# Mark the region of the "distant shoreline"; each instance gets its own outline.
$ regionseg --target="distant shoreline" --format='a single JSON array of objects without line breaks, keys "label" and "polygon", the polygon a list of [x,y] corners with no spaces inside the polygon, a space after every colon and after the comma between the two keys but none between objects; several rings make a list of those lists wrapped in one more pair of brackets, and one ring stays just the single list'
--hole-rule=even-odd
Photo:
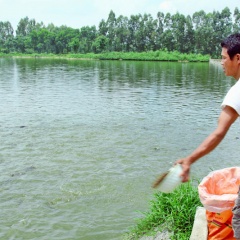
[{"label": "distant shoreline", "polygon": [[48,53],[50,54],[34,54],[36,53],[30,54],[13,53],[5,54],[0,54],[0,57],[4,57],[25,58],[48,58],[58,59],[81,60],[115,60],[119,61],[123,60],[134,61],[156,61],[179,62],[210,62],[210,55],[192,54],[181,53],[176,51],[170,52],[163,50],[158,51],[140,52],[108,52],[96,54],[92,53],[82,54],[54,54]]}]

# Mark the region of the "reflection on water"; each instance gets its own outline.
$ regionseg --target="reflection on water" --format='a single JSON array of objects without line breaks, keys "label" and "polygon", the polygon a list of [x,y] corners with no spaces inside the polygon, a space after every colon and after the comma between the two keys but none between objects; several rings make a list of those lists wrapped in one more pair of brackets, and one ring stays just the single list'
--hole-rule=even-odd
[{"label": "reflection on water", "polygon": [[[1,166],[0,185],[1,198],[0,203],[2,211],[0,239],[119,239],[135,222],[135,218],[141,216],[137,211],[146,211],[153,192],[150,186],[157,175],[168,168],[178,158],[183,157],[199,144],[215,126],[223,97],[234,81],[225,77],[219,65],[203,63],[138,62],[126,61],[87,61],[36,59],[9,59],[1,58],[0,63],[0,94],[1,98],[0,111],[1,142],[0,161]],[[193,166],[192,176],[202,178],[212,169],[217,169],[236,165],[238,161],[239,135],[238,124],[235,124],[219,148]]]}]

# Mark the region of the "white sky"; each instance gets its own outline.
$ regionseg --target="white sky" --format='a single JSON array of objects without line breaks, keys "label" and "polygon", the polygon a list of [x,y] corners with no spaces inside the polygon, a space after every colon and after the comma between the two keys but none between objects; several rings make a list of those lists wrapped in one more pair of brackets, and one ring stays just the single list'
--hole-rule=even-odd
[{"label": "white sky", "polygon": [[203,10],[207,13],[215,11],[222,11],[225,7],[229,7],[232,13],[236,7],[240,8],[239,6],[240,0],[234,0],[223,1],[217,0],[142,0],[0,0],[0,21],[9,21],[15,30],[21,18],[28,17],[30,19],[34,19],[38,22],[42,22],[46,25],[52,23],[56,26],[66,25],[66,26],[74,28],[80,28],[84,26],[90,26],[94,25],[98,28],[99,23],[102,19],[107,20],[109,12],[113,10],[117,17],[120,15],[127,16],[146,13],[152,15],[155,19],[158,12],[169,13],[173,14],[177,12],[186,15],[184,16],[191,15],[198,11]]}]

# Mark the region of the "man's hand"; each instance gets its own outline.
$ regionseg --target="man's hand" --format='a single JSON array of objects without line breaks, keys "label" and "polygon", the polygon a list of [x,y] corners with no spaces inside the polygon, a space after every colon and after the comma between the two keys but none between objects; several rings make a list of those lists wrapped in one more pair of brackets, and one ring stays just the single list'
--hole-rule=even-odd
[{"label": "man's hand", "polygon": [[186,182],[189,181],[190,169],[191,164],[190,163],[188,159],[186,158],[182,158],[184,159],[180,159],[174,164],[181,164],[182,170],[183,170],[181,174],[180,175],[181,179],[182,177],[182,182]]}]

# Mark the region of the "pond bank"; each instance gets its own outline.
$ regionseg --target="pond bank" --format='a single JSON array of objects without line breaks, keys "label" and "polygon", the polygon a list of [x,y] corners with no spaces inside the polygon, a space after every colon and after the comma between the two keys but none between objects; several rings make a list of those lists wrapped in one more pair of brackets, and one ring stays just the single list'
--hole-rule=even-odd
[{"label": "pond bank", "polygon": [[[206,209],[203,207],[197,207],[196,211],[193,225],[191,233],[189,240],[200,240],[207,239],[208,233],[207,221],[206,216]],[[140,240],[171,240],[171,238],[173,235],[173,233],[171,231],[167,230],[162,230],[164,231],[159,231],[153,236],[144,236],[139,239]]]},{"label": "pond bank", "polygon": [[179,239],[189,239],[192,231],[195,219],[197,208],[202,205],[199,198],[198,192],[198,188],[195,186],[193,181],[190,182],[182,184],[171,193],[165,193],[157,192],[154,194],[154,198],[150,203],[150,210],[144,213],[144,217],[138,220],[135,227],[131,232],[128,240],[138,239],[145,240],[146,236],[149,235],[155,238],[148,238],[151,239],[162,239],[171,237],[171,233]]},{"label": "pond bank", "polygon": [[143,61],[159,61],[182,62],[209,62],[210,56],[208,55],[195,54],[191,53],[187,54],[185,53],[181,53],[177,51],[173,51],[171,52],[163,50],[157,50],[159,51],[139,52],[108,52],[96,54],[92,53],[82,54],[76,54],[72,53],[68,54],[52,54],[42,53],[40,54],[36,53],[30,54],[12,53],[6,54],[0,53],[0,57],[18,57],[39,58],[58,58],[80,60],[120,60]]}]

